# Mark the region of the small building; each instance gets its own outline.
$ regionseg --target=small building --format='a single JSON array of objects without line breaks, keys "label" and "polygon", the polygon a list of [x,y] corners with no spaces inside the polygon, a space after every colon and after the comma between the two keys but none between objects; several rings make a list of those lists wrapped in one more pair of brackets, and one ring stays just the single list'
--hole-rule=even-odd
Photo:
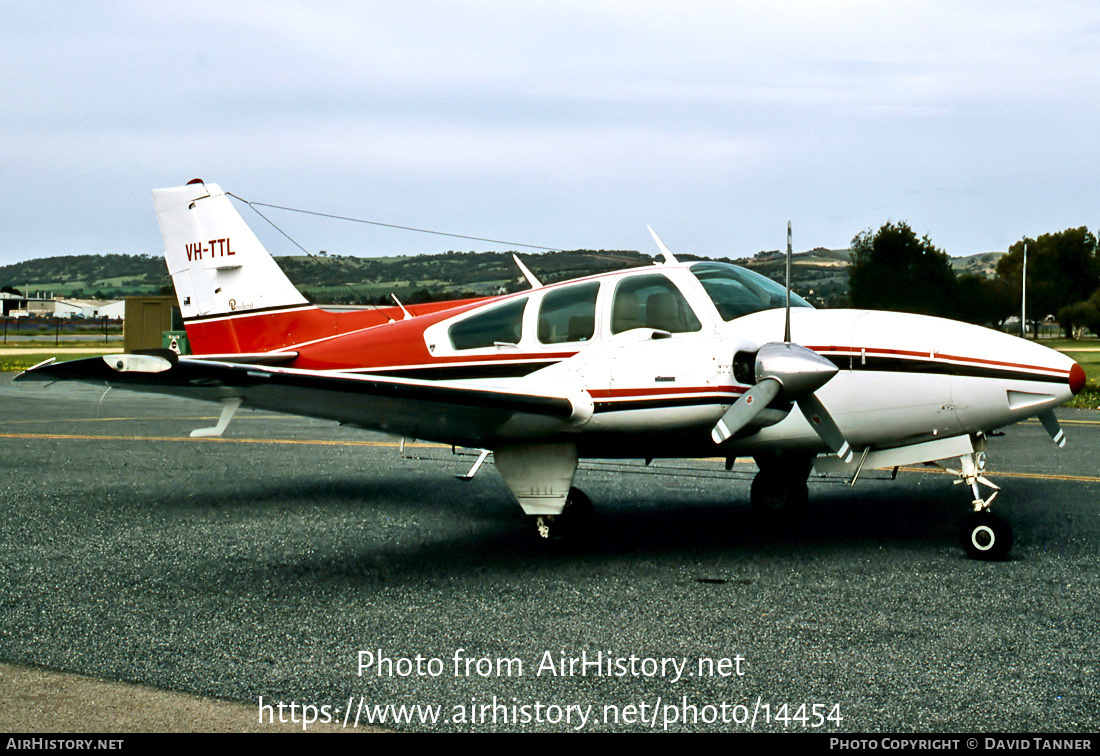
[{"label": "small building", "polygon": [[125,301],[124,351],[132,352],[138,349],[156,349],[162,347],[162,334],[166,331],[183,330],[182,320],[176,298],[172,296],[127,297]]},{"label": "small building", "polygon": [[123,319],[125,315],[125,300],[57,299],[56,304],[56,315],[60,317],[98,318]]},{"label": "small building", "polygon": [[52,318],[74,318],[97,319],[105,317],[118,320],[125,317],[125,306],[123,300],[97,300],[48,298],[26,298],[7,295],[0,300],[3,310],[2,314],[7,317]]}]

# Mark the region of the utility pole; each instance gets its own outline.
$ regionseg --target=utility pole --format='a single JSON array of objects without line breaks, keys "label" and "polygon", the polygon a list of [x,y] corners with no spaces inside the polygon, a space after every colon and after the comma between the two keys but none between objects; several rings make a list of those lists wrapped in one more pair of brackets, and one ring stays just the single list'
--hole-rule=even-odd
[{"label": "utility pole", "polygon": [[1023,339],[1027,337],[1026,326],[1026,276],[1027,254],[1027,242],[1025,238],[1023,253],[1022,281],[1021,323],[1022,335]]}]

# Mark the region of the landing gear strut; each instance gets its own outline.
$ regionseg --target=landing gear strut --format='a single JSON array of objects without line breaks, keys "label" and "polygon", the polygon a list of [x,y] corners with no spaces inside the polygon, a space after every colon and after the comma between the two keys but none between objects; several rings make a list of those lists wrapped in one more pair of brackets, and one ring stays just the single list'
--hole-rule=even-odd
[{"label": "landing gear strut", "polygon": [[556,515],[535,515],[531,516],[536,538],[544,544],[555,546],[575,545],[591,538],[595,517],[594,507],[590,499],[577,488],[571,486],[563,511]]}]

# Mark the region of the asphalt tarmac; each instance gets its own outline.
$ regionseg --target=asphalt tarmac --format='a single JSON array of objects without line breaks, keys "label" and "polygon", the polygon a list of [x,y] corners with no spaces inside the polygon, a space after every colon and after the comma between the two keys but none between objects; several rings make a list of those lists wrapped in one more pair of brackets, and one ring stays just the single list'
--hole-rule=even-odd
[{"label": "asphalt tarmac", "polygon": [[[1100,719],[1100,412],[1059,410],[1069,442],[1059,451],[1035,421],[1010,427],[990,444],[989,477],[1003,488],[994,508],[1014,525],[1015,543],[1009,561],[987,564],[966,559],[958,538],[970,497],[950,476],[923,470],[866,474],[854,488],[839,479],[811,480],[811,504],[802,521],[778,532],[755,524],[748,506],[750,465],[725,474],[717,461],[583,464],[576,483],[597,506],[598,533],[585,549],[549,554],[532,543],[528,523],[490,463],[469,483],[456,479],[474,460],[442,448],[409,444],[402,453],[396,440],[323,422],[243,411],[222,439],[190,440],[188,431],[216,422],[215,408],[179,400],[77,387],[14,384],[0,377],[0,661],[240,705],[209,720],[209,730],[254,730],[275,722],[308,729],[321,724],[417,731],[1098,732]],[[106,726],[99,709],[62,696],[9,710],[8,729],[45,730],[40,713],[107,731],[173,729],[138,708],[160,705],[135,695],[132,716],[121,706]],[[185,729],[206,729],[201,707]]]}]

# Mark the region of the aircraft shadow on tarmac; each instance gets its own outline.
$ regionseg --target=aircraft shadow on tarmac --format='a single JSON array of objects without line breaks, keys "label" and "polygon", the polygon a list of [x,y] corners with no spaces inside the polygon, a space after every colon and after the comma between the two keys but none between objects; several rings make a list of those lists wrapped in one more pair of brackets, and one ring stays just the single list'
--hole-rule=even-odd
[{"label": "aircraft shadow on tarmac", "polygon": [[882,553],[942,553],[952,560],[966,560],[957,545],[967,509],[947,476],[912,476],[895,482],[869,481],[854,489],[835,479],[811,483],[811,501],[796,519],[780,523],[761,523],[749,508],[747,486],[728,484],[670,489],[652,483],[603,478],[584,482],[597,504],[592,538],[561,548],[549,548],[535,539],[524,516],[513,506],[504,484],[490,477],[468,484],[435,475],[414,479],[404,476],[338,480],[300,478],[274,486],[252,481],[222,492],[214,501],[183,495],[160,500],[165,510],[222,510],[261,539],[253,556],[226,568],[251,573],[240,578],[374,583],[423,579],[427,576],[475,574],[493,570],[534,574],[578,567],[588,569],[635,556],[646,559],[717,555],[737,559],[813,559],[854,552]]}]

